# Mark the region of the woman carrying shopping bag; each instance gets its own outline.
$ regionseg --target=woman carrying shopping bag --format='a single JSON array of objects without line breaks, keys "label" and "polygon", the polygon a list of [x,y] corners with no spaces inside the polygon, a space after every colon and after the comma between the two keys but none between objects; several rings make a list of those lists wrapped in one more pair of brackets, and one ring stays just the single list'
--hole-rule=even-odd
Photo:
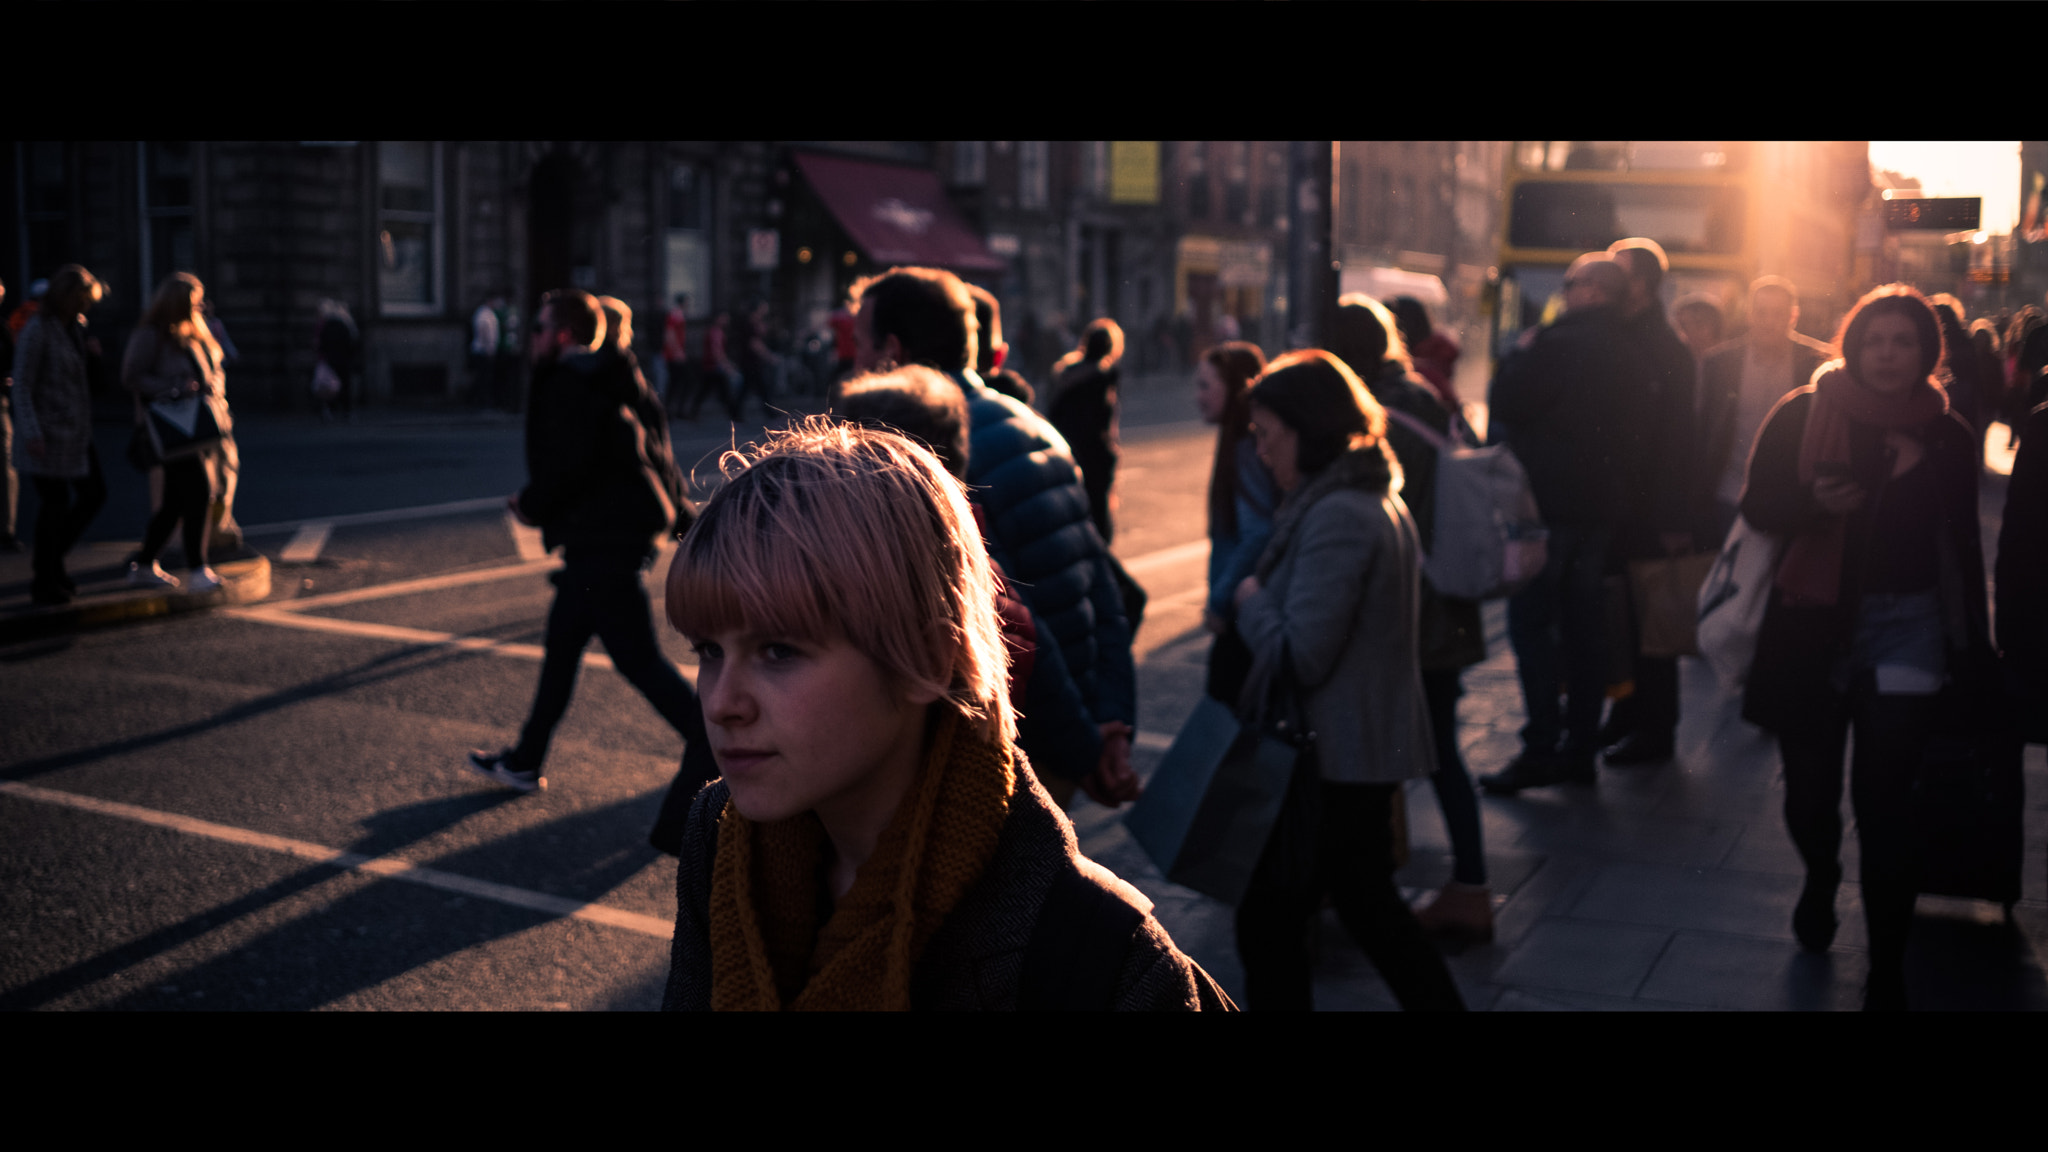
[{"label": "woman carrying shopping bag", "polygon": [[222,351],[204,320],[202,283],[189,273],[175,273],[162,283],[128,344],[122,365],[122,383],[138,397],[138,418],[151,426],[164,477],[162,504],[149,519],[138,558],[130,564],[129,582],[136,586],[179,587],[178,583],[157,561],[174,528],[182,523],[187,576],[182,589],[189,594],[202,594],[220,588],[220,577],[207,565],[211,509],[214,497],[213,471],[223,438],[229,433]]},{"label": "woman carrying shopping bag", "polygon": [[1297,763],[1289,796],[1237,912],[1237,938],[1246,978],[1247,1008],[1303,1011],[1313,1006],[1307,929],[1327,890],[1341,919],[1407,1010],[1461,1010],[1465,1007],[1442,959],[1394,884],[1393,804],[1404,781],[1432,773],[1436,760],[1419,667],[1420,544],[1415,526],[1399,496],[1399,468],[1385,442],[1386,414],[1351,370],[1329,353],[1311,348],[1278,358],[1248,393],[1255,444],[1283,496],[1267,551],[1236,593],[1238,627],[1255,658],[1246,698],[1262,701],[1276,682],[1291,689],[1312,737]]},{"label": "woman carrying shopping bag", "polygon": [[1934,377],[1943,359],[1942,331],[1929,303],[1911,286],[1894,284],[1871,291],[1847,314],[1837,344],[1844,358],[1822,366],[1811,384],[1784,397],[1766,420],[1753,451],[1740,511],[1750,524],[1785,541],[1760,629],[1744,701],[1743,718],[1775,734],[1783,757],[1786,823],[1808,873],[1792,926],[1803,948],[1824,953],[1835,936],[1845,742],[1855,732],[1849,784],[1861,850],[1861,880],[1870,951],[1866,1009],[1905,1007],[1904,956],[1915,903],[1914,834],[1915,783],[1949,689],[1974,699],[1997,669],[1989,641],[1977,493],[1979,437],[1955,414]]}]

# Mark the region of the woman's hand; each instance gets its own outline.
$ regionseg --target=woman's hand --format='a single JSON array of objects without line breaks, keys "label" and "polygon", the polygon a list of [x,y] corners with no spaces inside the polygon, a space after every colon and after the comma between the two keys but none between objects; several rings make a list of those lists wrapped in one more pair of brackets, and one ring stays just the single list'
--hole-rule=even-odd
[{"label": "woman's hand", "polygon": [[1255,576],[1248,576],[1239,585],[1235,593],[1233,603],[1241,609],[1247,601],[1262,590],[1262,586]]},{"label": "woman's hand", "polygon": [[1842,476],[1822,477],[1814,483],[1813,490],[1814,499],[1823,511],[1833,515],[1846,515],[1860,508],[1866,499],[1865,489],[1853,480]]},{"label": "woman's hand", "polygon": [[1133,729],[1128,725],[1115,721],[1102,724],[1103,748],[1097,768],[1080,782],[1083,789],[1096,802],[1113,809],[1125,802],[1137,799],[1143,790],[1130,764],[1130,741]]}]

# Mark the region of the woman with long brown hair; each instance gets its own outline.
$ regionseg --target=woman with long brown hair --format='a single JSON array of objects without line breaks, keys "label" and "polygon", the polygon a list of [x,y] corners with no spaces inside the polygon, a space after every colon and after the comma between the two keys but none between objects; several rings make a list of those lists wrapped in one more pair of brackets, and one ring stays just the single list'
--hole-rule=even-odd
[{"label": "woman with long brown hair", "polygon": [[[195,398],[225,433],[228,427],[222,350],[209,330],[203,311],[204,287],[196,277],[183,272],[171,275],[159,287],[127,347],[122,364],[122,383],[137,396],[138,420],[146,418],[141,408],[146,404]],[[213,488],[205,453],[218,450],[210,447],[161,460],[164,478],[162,503],[148,522],[140,551],[129,572],[130,584],[177,588],[178,584],[157,561],[174,528],[182,522],[187,576],[182,588],[191,595],[218,589],[221,581],[207,563],[208,530]]]},{"label": "woman with long brown hair", "polygon": [[1780,401],[1760,431],[1751,456],[1740,512],[1751,525],[1785,540],[1746,689],[1743,718],[1777,735],[1783,762],[1786,823],[1807,870],[1792,926],[1802,948],[1825,953],[1835,936],[1845,742],[1854,728],[1849,785],[1861,851],[1861,887],[1870,944],[1865,1009],[1905,1008],[1904,956],[1916,898],[1912,813],[1915,778],[1946,694],[1981,700],[1997,668],[1990,644],[1977,495],[1980,441],[1937,382],[1944,351],[1943,331],[1928,300],[1904,283],[1870,291],[1847,315],[1836,343],[1844,355]]},{"label": "woman with long brown hair", "polygon": [[1209,592],[1203,623],[1216,638],[1210,657],[1207,690],[1212,697],[1234,705],[1250,665],[1250,654],[1232,624],[1236,612],[1232,598],[1238,583],[1251,574],[1270,534],[1279,494],[1266,467],[1259,461],[1250,430],[1250,412],[1245,396],[1249,386],[1265,369],[1265,358],[1258,346],[1245,342],[1228,342],[1211,347],[1203,356],[1196,371],[1197,402],[1204,421],[1217,426],[1216,448],[1208,490]]}]

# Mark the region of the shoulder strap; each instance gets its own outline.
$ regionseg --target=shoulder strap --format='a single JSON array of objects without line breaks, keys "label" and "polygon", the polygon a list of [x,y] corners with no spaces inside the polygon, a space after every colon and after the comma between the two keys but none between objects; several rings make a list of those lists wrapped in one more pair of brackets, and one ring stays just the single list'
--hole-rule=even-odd
[{"label": "shoulder strap", "polygon": [[1382,405],[1386,414],[1420,436],[1441,454],[1451,446],[1446,437],[1418,418],[1389,405]]},{"label": "shoulder strap", "polygon": [[1108,886],[1087,875],[1070,859],[1053,885],[1032,931],[1021,972],[1017,1008],[1021,1011],[1107,1011],[1113,1006],[1117,980],[1132,940],[1144,922],[1144,914]]}]

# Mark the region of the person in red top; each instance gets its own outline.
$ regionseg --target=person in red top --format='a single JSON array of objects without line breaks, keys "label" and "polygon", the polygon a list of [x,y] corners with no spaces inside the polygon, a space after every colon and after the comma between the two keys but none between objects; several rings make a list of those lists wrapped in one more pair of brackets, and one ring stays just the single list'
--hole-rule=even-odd
[{"label": "person in red top", "polygon": [[[672,408],[688,391],[685,385],[688,359],[686,341],[686,312],[688,297],[686,293],[677,293],[674,298],[674,304],[665,317],[662,353],[666,371],[662,395],[665,407]],[[677,397],[678,401],[671,401],[672,396]]]}]

